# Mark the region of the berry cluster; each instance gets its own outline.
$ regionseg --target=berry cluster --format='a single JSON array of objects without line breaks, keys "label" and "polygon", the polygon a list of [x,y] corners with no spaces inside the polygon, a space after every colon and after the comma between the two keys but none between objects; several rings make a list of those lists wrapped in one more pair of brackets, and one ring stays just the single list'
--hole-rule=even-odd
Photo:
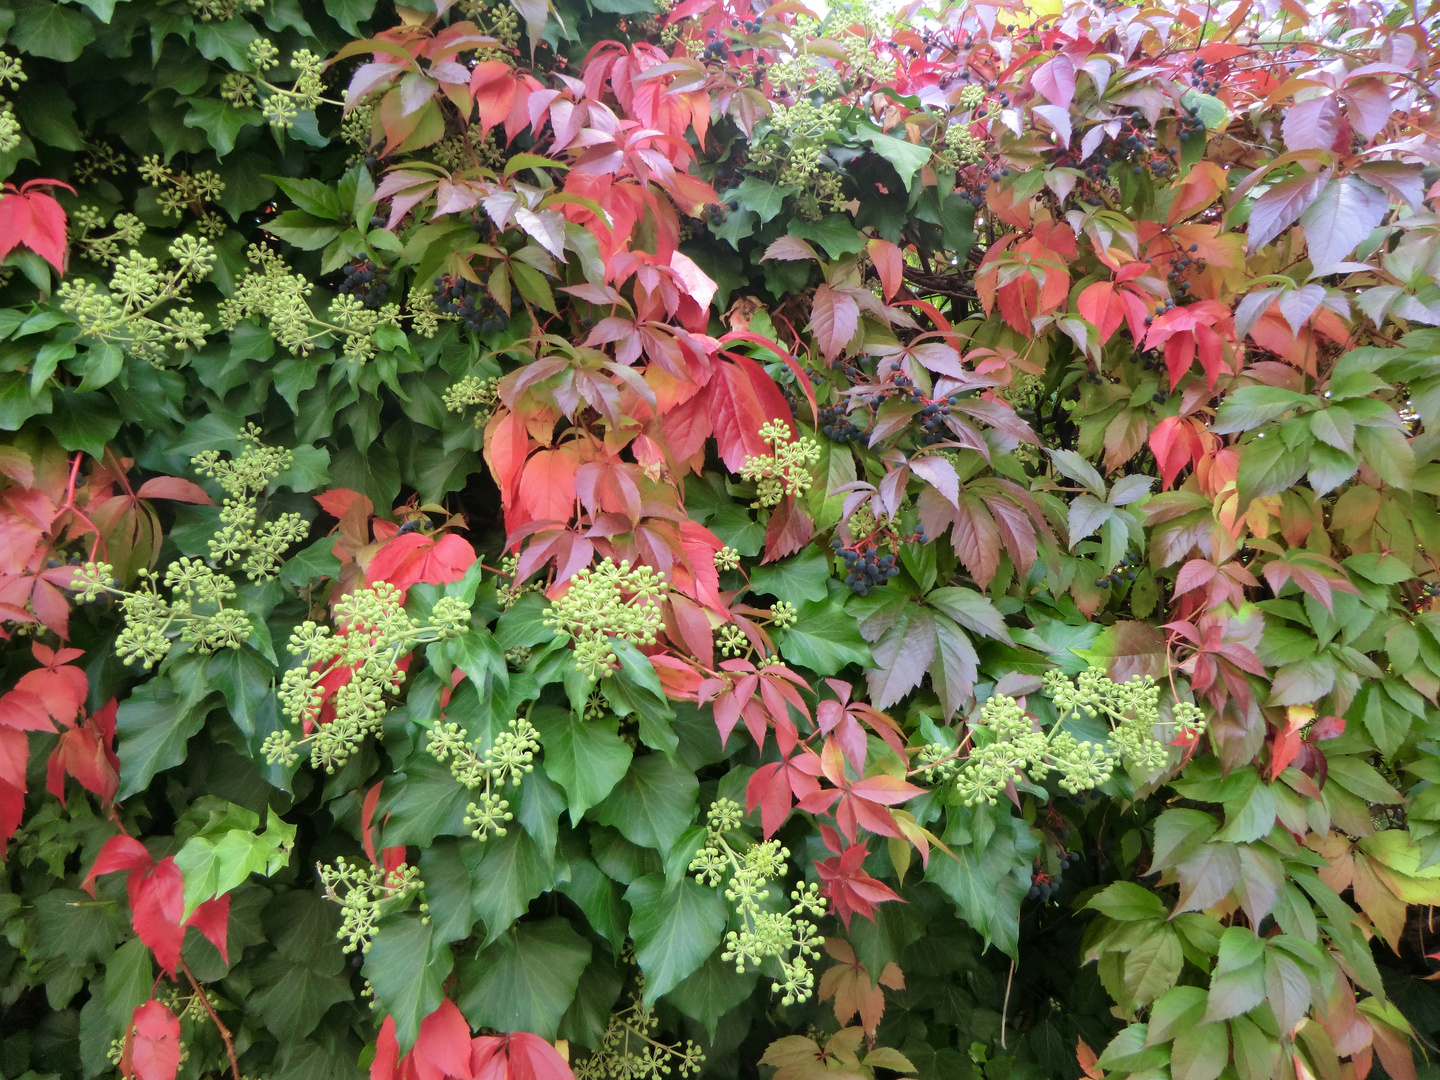
[{"label": "berry cluster", "polygon": [[1211,78],[1205,76],[1206,66],[1205,61],[1198,57],[1190,64],[1193,74],[1190,80],[1190,86],[1205,94],[1213,95],[1220,89],[1220,80],[1218,76]]},{"label": "berry cluster", "polygon": [[481,295],[477,284],[446,274],[434,279],[436,305],[442,313],[456,316],[471,333],[489,333],[503,330],[508,326],[509,318],[493,299]]},{"label": "berry cluster", "polygon": [[1133,581],[1137,575],[1136,567],[1138,560],[1134,554],[1127,553],[1120,567],[1116,568],[1112,573],[1095,581],[1096,587],[1105,588],[1117,587]]},{"label": "berry cluster", "polygon": [[1043,903],[1049,900],[1058,893],[1063,883],[1063,871],[1068,870],[1075,857],[1061,850],[1059,865],[1061,872],[1053,875],[1043,872],[1036,872],[1032,878],[1032,884],[1026,896],[1026,900],[1038,900]]},{"label": "berry cluster", "polygon": [[730,57],[730,49],[725,41],[717,38],[717,32],[712,29],[707,31],[707,38],[711,39],[706,46],[702,53],[702,60],[707,61],[726,62]]},{"label": "berry cluster", "polygon": [[1203,272],[1207,267],[1205,260],[1193,256],[1199,249],[1199,244],[1192,243],[1185,254],[1176,253],[1169,258],[1170,269],[1167,275],[1167,280],[1183,300],[1192,288],[1190,283],[1183,275],[1193,267],[1198,272]]},{"label": "berry cluster", "polygon": [[879,554],[877,549],[865,541],[848,548],[838,537],[831,544],[833,550],[844,560],[847,572],[844,582],[857,596],[866,596],[871,588],[884,583],[899,574],[895,554]]},{"label": "berry cluster", "polygon": [[347,265],[343,268],[344,279],[338,289],[339,294],[353,296],[360,300],[367,309],[376,310],[385,302],[389,292],[389,284],[380,277],[380,269],[367,259],[362,259],[355,263]]},{"label": "berry cluster", "polygon": [[819,413],[820,432],[832,442],[841,443],[862,442],[866,431],[852,423],[840,405],[823,407]]},{"label": "berry cluster", "polygon": [[957,399],[951,397],[927,402],[923,407],[918,417],[920,433],[917,440],[920,446],[929,446],[950,440],[951,436],[946,419]]}]

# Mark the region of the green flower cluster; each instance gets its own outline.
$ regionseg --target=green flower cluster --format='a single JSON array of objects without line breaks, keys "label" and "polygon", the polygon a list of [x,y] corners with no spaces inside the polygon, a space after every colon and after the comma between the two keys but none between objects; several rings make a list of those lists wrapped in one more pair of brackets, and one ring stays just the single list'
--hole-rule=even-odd
[{"label": "green flower cluster", "polygon": [[178,221],[187,210],[201,219],[201,231],[217,235],[223,233],[226,227],[224,221],[204,210],[206,205],[216,203],[224,192],[225,185],[219,174],[211,170],[192,172],[177,170],[164,163],[158,155],[149,155],[143,159],[138,171],[145,180],[157,190],[156,201],[161,213]]},{"label": "green flower cluster", "polygon": [[[266,121],[280,132],[292,127],[303,111],[312,111],[325,101],[323,90],[324,59],[308,49],[300,49],[291,54],[289,66],[294,76],[294,83],[288,88],[279,86],[265,78],[265,73],[280,67],[280,49],[268,38],[256,38],[247,45],[246,58],[252,70],[248,72],[233,72],[226,76],[221,87],[221,97],[236,108],[247,108],[256,104],[257,98]],[[232,4],[237,0],[221,0]]]},{"label": "green flower cluster", "polygon": [[526,774],[533,771],[535,755],[540,752],[539,732],[524,717],[513,718],[507,729],[499,733],[490,748],[482,750],[479,742],[472,742],[458,723],[437,723],[431,730],[427,745],[428,752],[442,763],[449,760],[452,776],[469,790],[482,789],[479,800],[468,805],[465,821],[475,839],[485,842],[491,835],[505,836],[507,823],[514,818],[508,800],[498,794],[497,789],[518,787]]},{"label": "green flower cluster", "polygon": [[[700,882],[716,888],[725,883],[725,893],[740,921],[740,928],[728,931],[722,960],[734,961],[738,974],[769,959],[777,960],[783,973],[775,988],[785,1006],[810,999],[815,979],[809,962],[820,957],[818,927],[806,916],[823,917],[827,904],[814,883],[799,886],[791,892],[789,910],[774,910],[770,883],[784,878],[790,853],[777,839],[756,843],[739,830],[743,819],[743,809],[733,800],[722,798],[713,803],[707,815],[707,835],[705,843],[688,868]],[[732,835],[744,841],[739,851],[729,842]]]},{"label": "green flower cluster", "polygon": [[[0,154],[10,154],[19,148],[22,139],[21,128],[12,106],[8,100],[0,98]],[[19,59],[0,52],[0,90],[16,90],[27,78]]]},{"label": "green flower cluster", "polygon": [[469,375],[447,388],[443,395],[443,401],[448,411],[462,413],[470,406],[476,409],[474,421],[476,427],[483,427],[489,420],[499,402],[498,386],[500,381],[495,378],[482,379],[477,376]]},{"label": "green flower cluster", "polygon": [[962,89],[958,99],[961,108],[973,110],[983,102],[986,92],[983,86],[977,82],[971,82]]},{"label": "green flower cluster", "polygon": [[[370,732],[378,731],[389,708],[386,698],[398,691],[406,678],[397,661],[418,646],[463,635],[470,621],[470,606],[453,597],[442,597],[435,603],[427,623],[418,622],[403,610],[399,588],[382,581],[369,588],[358,589],[334,603],[336,631],[307,620],[292,633],[288,651],[301,662],[284,673],[279,693],[283,711],[293,723],[309,733],[298,742],[287,728],[268,736],[263,748],[269,762],[291,765],[298,760],[298,747],[309,742],[312,765],[331,773],[344,764]],[[344,673],[344,682],[333,691],[334,720],[319,723],[326,696],[321,684],[331,673]]]},{"label": "green flower cluster", "polygon": [[792,440],[789,424],[781,419],[765,423],[760,429],[759,436],[773,447],[772,454],[747,456],[740,470],[744,479],[757,485],[757,496],[751,507],[756,509],[776,506],[785,495],[803,496],[812,484],[812,467],[820,460],[820,446],[814,439],[807,437]]},{"label": "green flower cluster", "polygon": [[400,308],[392,302],[377,310],[368,309],[359,298],[349,295],[337,295],[329,306],[330,322],[316,317],[309,303],[314,287],[310,279],[293,271],[279,254],[264,245],[252,245],[247,251],[247,259],[256,267],[245,272],[236,283],[234,295],[221,302],[219,312],[222,327],[231,332],[245,319],[256,318],[265,320],[278,345],[298,355],[307,356],[327,337],[339,337],[345,357],[360,363],[373,357],[378,350],[373,335],[384,326],[400,327]]},{"label": "green flower cluster", "polygon": [[717,550],[712,560],[717,570],[724,571],[731,571],[739,569],[741,562],[740,552],[732,547],[727,545]]},{"label": "green flower cluster", "polygon": [[388,873],[378,866],[351,861],[340,855],[333,867],[318,863],[316,869],[326,898],[338,904],[342,913],[342,927],[335,932],[344,952],[369,952],[378,921],[385,913],[405,907],[410,899],[424,887],[417,867],[404,865]]},{"label": "green flower cluster", "polygon": [[308,536],[309,524],[298,513],[284,513],[272,522],[259,523],[259,502],[273,481],[293,465],[293,453],[287,449],[266,446],[260,440],[258,427],[251,424],[238,437],[248,446],[238,457],[226,461],[216,450],[203,451],[191,461],[198,473],[215,481],[225,493],[220,515],[221,528],[209,542],[210,557],[222,566],[230,567],[239,562],[252,583],[272,578],[278,573],[286,549]]},{"label": "green flower cluster", "polygon": [[944,138],[944,147],[947,155],[959,164],[974,164],[983,160],[985,153],[985,142],[971,133],[967,123],[950,125],[946,130]]},{"label": "green flower cluster", "polygon": [[[150,668],[167,657],[175,639],[205,653],[242,646],[255,631],[245,611],[224,605],[238,596],[234,581],[199,558],[182,557],[169,565],[163,576],[146,569],[138,571],[138,588],[130,592],[114,580],[111,564],[91,561],[78,568],[71,584],[87,603],[104,593],[119,598],[124,623],[114,646],[120,658]],[[247,449],[232,460],[222,459],[218,451],[204,451],[191,460],[196,472],[216,481],[226,494],[220,513],[220,529],[209,541],[210,560],[226,568],[240,562],[251,582],[271,578],[277,573],[286,549],[306,536],[309,526],[298,514],[285,514],[273,522],[259,524],[259,500],[274,479],[292,463],[291,451],[263,445],[258,427],[252,424],[239,434]],[[159,591],[160,584],[172,591],[168,601]]]},{"label": "green flower cluster", "polygon": [[617,565],[608,556],[598,566],[582,569],[571,578],[566,593],[545,609],[545,625],[552,627],[557,636],[567,636],[574,642],[577,669],[588,674],[592,683],[609,675],[617,659],[609,643],[613,638],[637,645],[654,644],[662,619],[661,600],[669,589],[663,577],[652,568],[623,561]]},{"label": "green flower cluster", "polygon": [[[167,249],[174,268],[163,269],[159,260],[134,250],[116,259],[107,292],[93,282],[69,280],[62,283],[58,295],[61,308],[76,319],[82,336],[117,344],[133,355],[159,365],[169,349],[201,348],[211,327],[190,304],[189,289],[212,271],[216,255],[214,247],[204,239],[186,233],[174,239]],[[158,310],[171,302],[179,305],[160,315]]]},{"label": "green flower cluster", "polygon": [[123,248],[128,249],[138,244],[146,231],[146,226],[136,215],[128,213],[117,214],[110,224],[110,233],[98,233],[106,226],[105,216],[98,207],[83,204],[72,214],[69,222],[71,240],[81,255],[93,261],[109,264],[116,263]]},{"label": "green flower cluster", "polygon": [[[123,624],[114,644],[117,655],[127,663],[137,663],[148,670],[168,656],[175,639],[203,653],[242,646],[255,631],[245,611],[224,607],[225,601],[235,599],[237,591],[233,581],[200,561],[184,557],[169,565],[163,577],[145,568],[138,571],[137,590],[124,590],[114,578],[110,563],[90,561],[76,569],[71,586],[86,603],[106,593],[119,599]],[[168,601],[158,590],[161,584],[173,591]]]},{"label": "green flower cluster", "polygon": [[575,1080],[660,1080],[673,1074],[683,1077],[698,1073],[706,1057],[699,1044],[687,1039],[683,1046],[664,1044],[653,1037],[659,1026],[659,1019],[643,1001],[643,976],[626,1007],[611,1014],[597,1050],[574,1066]]},{"label": "green flower cluster", "polygon": [[[919,757],[930,783],[952,783],[957,797],[964,805],[995,804],[1008,785],[1023,777],[1038,783],[1054,771],[1062,790],[1074,794],[1100,786],[1112,777],[1116,765],[1122,763],[1135,775],[1151,778],[1169,763],[1169,751],[1155,734],[1156,728],[1167,729],[1172,738],[1193,739],[1204,729],[1199,709],[1189,702],[1176,703],[1169,721],[1161,720],[1159,686],[1148,676],[1117,684],[1095,668],[1082,672],[1074,682],[1057,670],[1046,672],[1045,691],[1055,703],[1060,718],[1048,730],[1012,698],[998,693],[987,700],[971,723],[971,744],[962,759],[959,752],[936,744],[923,748]],[[1103,742],[1079,738],[1065,725],[1069,716],[1079,720],[1104,719],[1108,729]]]},{"label": "green flower cluster", "polygon": [[224,22],[241,15],[256,13],[264,9],[265,0],[189,0],[189,5],[194,15],[204,22]]}]

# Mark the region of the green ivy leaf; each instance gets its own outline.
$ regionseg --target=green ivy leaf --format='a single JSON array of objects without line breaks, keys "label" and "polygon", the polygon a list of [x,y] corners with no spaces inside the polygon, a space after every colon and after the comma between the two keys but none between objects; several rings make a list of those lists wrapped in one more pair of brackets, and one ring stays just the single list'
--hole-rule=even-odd
[{"label": "green ivy leaf", "polygon": [[753,176],[747,178],[735,189],[730,194],[732,199],[738,202],[742,210],[752,211],[758,216],[760,224],[768,223],[780,213],[786,198],[799,192],[799,187],[792,185],[779,185]]},{"label": "green ivy leaf", "polygon": [[635,942],[636,961],[645,977],[645,1001],[653,1002],[699,968],[719,944],[727,919],[727,910],[716,891],[687,878],[674,888],[666,890],[663,875],[649,875],[632,882],[624,897],[633,910],[629,934]]},{"label": "green ivy leaf", "polygon": [[531,721],[539,731],[545,751],[543,761],[544,770],[566,793],[572,826],[578,825],[585,812],[608,796],[630,767],[634,751],[618,736],[618,719],[610,715],[591,722],[580,718],[569,709],[541,708],[532,713]]},{"label": "green ivy leaf", "polygon": [[418,1035],[421,1021],[439,1006],[444,996],[443,985],[454,964],[449,947],[439,940],[432,927],[417,916],[406,915],[379,929],[365,958],[364,971],[374,988],[377,1001],[395,1021],[397,1039],[403,1053],[410,1048]]},{"label": "green ivy leaf", "polygon": [[714,1040],[719,1019],[743,1003],[754,991],[761,972],[751,966],[744,974],[737,974],[733,960],[723,960],[719,953],[712,953],[702,966],[669,991],[665,999],[682,1012],[704,1026],[710,1039]]},{"label": "green ivy leaf", "polygon": [[695,817],[699,783],[695,774],[681,764],[661,754],[650,754],[635,759],[626,775],[597,809],[597,819],[603,824],[612,826],[634,844],[659,851],[662,855],[668,853]]},{"label": "green ivy leaf", "polygon": [[552,918],[541,922],[521,924],[460,966],[457,973],[460,989],[456,1000],[472,1028],[490,1027],[504,1032],[529,1031],[553,1041],[563,1015],[573,1002],[581,976],[591,958],[591,944],[575,932],[566,918]]},{"label": "green ivy leaf", "polygon": [[312,1032],[331,1005],[352,999],[353,993],[343,959],[337,958],[333,964],[318,968],[294,962],[279,952],[258,963],[252,972],[257,988],[249,1002],[270,1032],[284,1045],[304,1038]]},{"label": "green ivy leaf", "polygon": [[121,801],[145,789],[156,773],[180,764],[185,760],[188,742],[203,726],[207,710],[177,693],[168,679],[154,678],[138,686],[128,699],[119,706],[116,719],[117,753],[120,759],[120,785],[115,799]]},{"label": "green ivy leaf", "polygon": [[483,843],[484,853],[479,865],[472,895],[474,913],[483,922],[486,932],[484,944],[488,945],[500,937],[527,909],[531,900],[553,886],[556,877],[553,856],[548,856],[524,828],[512,826],[503,837],[489,839]]},{"label": "green ivy leaf", "polygon": [[751,573],[751,592],[770,594],[799,608],[808,603],[826,600],[828,593],[828,583],[831,577],[829,561],[819,548],[811,546],[800,553],[779,562],[758,567]]},{"label": "green ivy leaf", "polygon": [[784,658],[821,676],[834,675],[850,663],[866,667],[873,665],[870,649],[860,634],[857,621],[831,598],[805,604],[799,609],[797,624],[779,634],[778,648]]}]

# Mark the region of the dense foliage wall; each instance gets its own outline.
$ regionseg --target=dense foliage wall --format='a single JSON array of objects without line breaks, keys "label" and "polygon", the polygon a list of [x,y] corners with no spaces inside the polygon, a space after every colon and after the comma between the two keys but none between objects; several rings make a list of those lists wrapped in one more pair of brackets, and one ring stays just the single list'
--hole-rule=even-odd
[{"label": "dense foliage wall", "polygon": [[0,838],[0,1076],[276,1079],[715,1076],[1239,1080],[1417,1078],[1440,1034],[1440,998],[1428,982],[1440,881],[1440,563],[1440,253],[1435,10],[1414,4],[956,2],[935,10],[714,0],[438,0],[439,11],[358,0],[19,0],[0,8]]}]

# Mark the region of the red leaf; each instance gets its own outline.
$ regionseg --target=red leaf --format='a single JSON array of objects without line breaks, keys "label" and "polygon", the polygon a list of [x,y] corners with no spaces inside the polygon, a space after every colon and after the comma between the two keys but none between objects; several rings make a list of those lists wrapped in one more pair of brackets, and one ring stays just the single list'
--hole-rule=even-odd
[{"label": "red leaf", "polygon": [[865,846],[857,844],[845,850],[841,856],[814,863],[822,883],[822,887],[847,929],[852,915],[857,912],[873,920],[873,907],[876,903],[899,900],[899,896],[881,882],[865,873],[861,867],[869,852]]},{"label": "red leaf", "polygon": [[186,921],[184,926],[193,926],[214,945],[224,961],[228,964],[228,919],[230,904],[230,896],[228,893],[200,904]]},{"label": "red leaf", "polygon": [[27,692],[34,695],[43,705],[49,716],[62,726],[71,726],[82,707],[88,691],[88,681],[81,670],[72,666],[61,664],[53,667],[48,666],[26,672],[16,683],[16,691]]},{"label": "red leaf", "polygon": [[859,310],[855,299],[848,294],[831,288],[828,284],[823,284],[817,288],[812,301],[810,329],[814,334],[826,360],[830,361],[840,354],[854,335],[858,324]]},{"label": "red leaf", "polygon": [[791,410],[774,382],[758,363],[732,353],[730,359],[717,364],[708,388],[708,397],[714,432],[721,457],[731,472],[739,473],[747,456],[763,456],[772,450],[759,436],[760,428],[769,421],[790,418]]},{"label": "red leaf", "polygon": [[67,729],[62,734],[47,763],[47,790],[65,803],[64,775],[68,774],[76,779],[85,789],[98,796],[108,805],[118,789],[118,760],[102,733],[93,722]]},{"label": "red leaf", "polygon": [[38,731],[53,732],[55,729],[43,702],[38,696],[28,691],[15,689],[0,697],[0,725],[9,729],[21,731]]},{"label": "red leaf", "polygon": [[805,511],[799,507],[793,497],[786,497],[775,508],[767,525],[763,563],[772,562],[799,551],[809,542],[814,532],[814,523]]},{"label": "red leaf", "polygon": [[422,1020],[416,1042],[410,1054],[419,1080],[440,1080],[444,1077],[469,1079],[471,1075],[471,1032],[467,1022],[456,1005],[446,998],[435,1011]]},{"label": "red leaf", "polygon": [[27,785],[26,778],[29,751],[27,734],[23,731],[9,728],[0,728],[0,784],[8,785],[24,791]]},{"label": "red leaf", "polygon": [[493,127],[505,121],[510,112],[516,94],[517,86],[514,71],[506,64],[500,61],[492,60],[476,64],[470,78],[470,89],[478,109],[482,138]]},{"label": "red leaf", "polygon": [[394,1080],[399,1067],[399,1050],[393,1017],[386,1015],[377,1037],[375,1056],[372,1060],[370,1070],[370,1080]]},{"label": "red leaf", "polygon": [[1067,109],[1073,100],[1076,89],[1076,74],[1074,65],[1068,56],[1061,54],[1053,57],[1036,68],[1032,76],[1032,85],[1053,105]]},{"label": "red leaf", "polygon": [[876,238],[867,242],[867,250],[880,278],[884,297],[887,302],[892,299],[903,283],[903,254],[897,245],[887,240]]},{"label": "red leaf", "polygon": [[181,1057],[180,1021],[166,1005],[151,999],[135,1009],[132,1018],[134,1033],[130,1048],[130,1064],[133,1075],[138,1080],[175,1080]]},{"label": "red leaf", "polygon": [[117,835],[106,842],[80,888],[94,896],[93,884],[96,878],[104,874],[121,871],[141,872],[152,866],[154,861],[148,850],[137,839],[124,835]]},{"label": "red leaf", "polygon": [[31,181],[23,189],[0,195],[0,260],[6,258],[11,251],[22,245],[39,254],[60,273],[64,273],[66,258],[66,216],[60,204],[50,195],[28,189],[38,184],[63,186],[73,192],[73,188],[55,181]]},{"label": "red leaf", "polygon": [[176,477],[155,477],[143,483],[135,494],[141,498],[158,498],[197,504],[213,505],[213,500],[198,484]]},{"label": "red leaf", "polygon": [[327,514],[338,519],[345,517],[357,500],[363,500],[365,504],[371,504],[366,512],[367,518],[373,511],[373,505],[367,497],[349,489],[340,488],[330,490],[313,497]]},{"label": "red leaf", "polygon": [[19,826],[23,816],[24,806],[24,791],[0,780],[0,859],[3,859],[4,847]]},{"label": "red leaf", "polygon": [[1329,150],[1339,132],[1342,118],[1338,101],[1334,96],[1327,95],[1292,104],[1285,109],[1282,124],[1282,132],[1286,148],[1291,151],[1308,150]]},{"label": "red leaf", "polygon": [[183,877],[172,856],[155,863],[148,871],[133,871],[127,883],[132,915],[132,925],[142,941],[151,949],[162,969],[173,978],[180,956],[184,935],[184,928],[180,921],[183,913]]},{"label": "red leaf", "polygon": [[574,1080],[574,1073],[552,1045],[538,1035],[525,1032],[517,1032],[505,1037],[509,1060],[508,1080]]}]

